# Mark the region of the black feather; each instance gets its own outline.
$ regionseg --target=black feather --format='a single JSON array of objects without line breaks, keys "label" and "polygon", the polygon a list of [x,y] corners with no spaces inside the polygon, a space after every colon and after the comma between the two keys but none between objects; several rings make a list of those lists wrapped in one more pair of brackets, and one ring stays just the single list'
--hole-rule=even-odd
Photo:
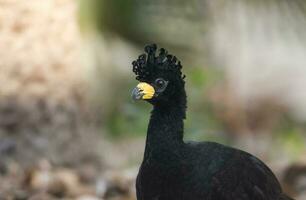
[{"label": "black feather", "polygon": [[133,67],[133,71],[136,75],[136,79],[140,81],[143,81],[148,80],[153,76],[159,71],[163,71],[163,73],[171,73],[171,74],[176,76],[180,79],[182,75],[181,71],[182,67],[180,62],[178,61],[176,57],[168,53],[165,49],[161,48],[159,52],[158,56],[156,56],[156,52],[157,48],[156,44],[150,44],[152,45],[147,45],[144,49],[146,54],[143,54],[138,57],[138,59],[132,62]]}]

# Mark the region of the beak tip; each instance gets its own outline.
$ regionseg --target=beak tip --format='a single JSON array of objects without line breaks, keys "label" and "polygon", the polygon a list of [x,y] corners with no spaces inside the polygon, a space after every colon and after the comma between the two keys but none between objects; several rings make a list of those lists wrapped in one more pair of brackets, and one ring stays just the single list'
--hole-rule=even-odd
[{"label": "beak tip", "polygon": [[140,100],[142,98],[142,94],[140,92],[139,87],[138,89],[137,87],[133,89],[132,92],[131,96],[134,101]]}]

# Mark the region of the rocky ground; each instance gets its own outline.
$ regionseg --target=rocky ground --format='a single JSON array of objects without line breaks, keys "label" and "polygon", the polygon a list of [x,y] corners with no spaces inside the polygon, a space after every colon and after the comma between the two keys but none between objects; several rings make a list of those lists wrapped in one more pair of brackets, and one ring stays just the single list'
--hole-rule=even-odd
[{"label": "rocky ground", "polygon": [[[52,165],[48,160],[40,160],[34,167],[26,169],[21,168],[17,163],[12,162],[6,165],[0,165],[0,199],[3,200],[50,200],[60,199],[69,200],[136,200],[135,182],[138,167],[133,167],[121,169],[114,169],[106,170],[101,172],[89,165],[80,167],[64,167]],[[287,167],[284,171],[280,180],[286,193],[295,198],[301,200],[306,200],[306,163],[300,162]]]},{"label": "rocky ground", "polygon": [[94,168],[91,168],[90,166],[79,169],[66,168],[53,166],[46,160],[41,160],[35,167],[25,170],[21,169],[16,163],[12,163],[5,168],[1,168],[0,183],[0,199],[9,200],[35,199],[46,200],[50,199],[89,200],[130,200],[135,199],[135,195],[134,182],[137,171],[137,168],[134,168],[118,171],[113,170],[107,171],[102,174],[97,173]]}]

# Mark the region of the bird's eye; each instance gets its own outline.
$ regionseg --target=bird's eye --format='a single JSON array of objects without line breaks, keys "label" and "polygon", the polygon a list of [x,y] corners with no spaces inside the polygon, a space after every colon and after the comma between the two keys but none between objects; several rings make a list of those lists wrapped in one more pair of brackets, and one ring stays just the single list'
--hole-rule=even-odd
[{"label": "bird's eye", "polygon": [[161,88],[164,87],[165,83],[166,82],[162,79],[157,79],[155,82],[157,87]]}]

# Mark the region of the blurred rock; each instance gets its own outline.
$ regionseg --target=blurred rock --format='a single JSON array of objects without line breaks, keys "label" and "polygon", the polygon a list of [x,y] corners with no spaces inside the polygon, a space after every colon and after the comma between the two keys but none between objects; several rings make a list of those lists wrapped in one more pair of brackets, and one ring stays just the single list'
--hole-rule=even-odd
[{"label": "blurred rock", "polygon": [[120,171],[115,170],[106,172],[103,177],[99,178],[96,185],[96,191],[99,196],[103,196],[106,199],[134,199],[136,198],[135,183],[136,177],[138,170],[138,168],[130,168],[132,169],[128,169]]},{"label": "blurred rock", "polygon": [[75,199],[78,200],[103,200],[103,199],[93,196],[88,195],[85,195],[81,196]]},{"label": "blurred rock", "polygon": [[59,168],[52,168],[47,161],[43,161],[38,168],[34,169],[29,173],[27,178],[26,183],[30,188],[30,189],[35,191],[46,192],[54,196],[59,197],[70,196],[74,197],[83,194],[91,194],[95,191],[88,186],[81,183],[80,178],[76,171],[71,169]]},{"label": "blurred rock", "polygon": [[57,199],[51,196],[46,193],[39,193],[37,194],[36,194],[30,197],[29,200],[55,200]]},{"label": "blurred rock", "polygon": [[98,169],[91,165],[85,164],[81,166],[77,169],[77,171],[80,177],[81,182],[88,183],[92,183],[96,180],[97,176],[100,172]]},{"label": "blurred rock", "polygon": [[[284,186],[286,191],[293,196],[305,196],[306,198],[306,162],[298,162],[300,163],[295,163],[287,167],[285,171],[284,172],[283,180]],[[300,199],[305,199],[303,198],[297,198]]]}]

